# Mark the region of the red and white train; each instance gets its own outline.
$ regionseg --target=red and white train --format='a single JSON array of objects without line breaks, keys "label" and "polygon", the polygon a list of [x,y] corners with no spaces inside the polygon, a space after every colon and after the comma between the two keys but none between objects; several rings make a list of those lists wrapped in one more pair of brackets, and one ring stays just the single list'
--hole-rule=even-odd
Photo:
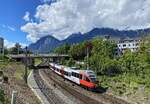
[{"label": "red and white train", "polygon": [[79,68],[73,67],[68,67],[61,65],[56,64],[54,63],[50,63],[50,69],[53,70],[53,71],[66,79],[70,80],[70,81],[75,83],[83,87],[88,89],[95,90],[95,89],[97,86],[97,82],[95,73],[91,70],[80,70]]}]

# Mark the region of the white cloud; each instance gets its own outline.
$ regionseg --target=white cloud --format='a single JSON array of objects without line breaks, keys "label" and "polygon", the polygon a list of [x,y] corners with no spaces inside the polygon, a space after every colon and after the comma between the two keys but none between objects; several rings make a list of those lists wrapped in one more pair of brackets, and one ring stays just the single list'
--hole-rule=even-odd
[{"label": "white cloud", "polygon": [[29,12],[26,12],[23,18],[25,21],[29,22],[30,20],[30,16],[29,18],[30,14]]},{"label": "white cloud", "polygon": [[28,40],[35,42],[39,38],[48,34],[54,34],[52,35],[59,39],[63,39],[70,35],[70,34],[78,32],[84,33],[89,31],[95,27],[99,27],[99,28],[103,27],[107,27],[120,29],[124,29],[128,27],[130,27],[130,29],[145,28],[150,27],[150,7],[149,9],[150,4],[150,0],[99,0],[58,0],[57,2],[50,5],[46,4],[41,5],[37,7],[35,16],[36,20],[40,20],[37,22],[29,22],[25,25],[21,27],[22,31],[26,32],[29,34],[27,36]]},{"label": "white cloud", "polygon": [[[14,47],[16,43],[15,42],[7,41],[9,40],[4,40],[4,45],[5,47],[10,48]],[[26,45],[27,47],[27,45],[23,43],[19,43],[22,47],[23,49]]]},{"label": "white cloud", "polygon": [[12,27],[8,26],[7,27],[8,29],[12,31],[16,31],[16,29]]},{"label": "white cloud", "polygon": [[9,40],[4,40],[4,46],[8,48],[10,48],[14,46],[15,44],[15,43],[7,41]]},{"label": "white cloud", "polygon": [[3,24],[2,26],[1,24],[2,28],[7,29],[12,31],[16,31],[17,30],[13,27],[6,25]]},{"label": "white cloud", "polygon": [[59,1],[57,0],[39,0],[43,3],[54,2]]}]

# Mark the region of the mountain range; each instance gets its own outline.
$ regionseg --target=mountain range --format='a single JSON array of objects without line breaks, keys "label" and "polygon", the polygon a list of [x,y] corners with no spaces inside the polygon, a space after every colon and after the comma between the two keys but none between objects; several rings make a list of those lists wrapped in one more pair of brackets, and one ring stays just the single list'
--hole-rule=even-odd
[{"label": "mountain range", "polygon": [[[75,33],[71,35],[67,38],[63,40],[61,40],[61,41],[57,39],[51,35],[46,35],[48,36],[43,37],[36,42],[31,44],[30,44],[28,48],[33,52],[36,53],[34,52],[43,53],[47,53],[52,52],[55,48],[63,45],[67,43],[68,44],[74,44],[82,42],[86,40],[89,40],[95,37],[103,37],[108,36],[112,38],[110,39],[118,39],[116,40],[125,39],[133,39],[143,37],[141,36],[150,34],[150,28],[145,29],[131,30],[120,30],[109,28],[95,28],[90,31],[86,33],[82,34],[83,33]],[[141,35],[142,34],[144,35]]]}]

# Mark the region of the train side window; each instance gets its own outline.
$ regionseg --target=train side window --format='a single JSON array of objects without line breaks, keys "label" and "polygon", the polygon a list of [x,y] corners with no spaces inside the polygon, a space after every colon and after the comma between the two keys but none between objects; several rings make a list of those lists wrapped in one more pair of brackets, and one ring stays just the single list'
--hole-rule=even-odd
[{"label": "train side window", "polygon": [[76,72],[76,77],[79,78],[79,74],[77,73]]},{"label": "train side window", "polygon": [[66,76],[68,76],[68,72],[66,72]]},{"label": "train side window", "polygon": [[77,77],[77,73],[74,73],[74,76]]},{"label": "train side window", "polygon": [[75,78],[79,78],[79,74],[74,72],[72,72],[72,76],[77,77]]},{"label": "train side window", "polygon": [[79,74],[78,73],[74,73],[74,77],[79,78]]},{"label": "train side window", "polygon": [[59,69],[57,68],[58,73],[59,71]]},{"label": "train side window", "polygon": [[73,72],[72,71],[72,76],[76,77],[75,76],[77,75]]},{"label": "train side window", "polygon": [[71,73],[69,71],[68,76],[71,76]]}]

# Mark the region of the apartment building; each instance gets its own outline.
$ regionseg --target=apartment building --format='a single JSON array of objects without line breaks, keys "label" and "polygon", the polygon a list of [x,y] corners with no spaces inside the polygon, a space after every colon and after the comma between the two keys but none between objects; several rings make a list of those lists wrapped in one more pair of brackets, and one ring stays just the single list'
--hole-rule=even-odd
[{"label": "apartment building", "polygon": [[141,40],[121,40],[123,41],[119,41],[117,45],[117,53],[118,55],[123,54],[125,50],[130,49],[132,53],[133,52],[136,52],[138,50]]}]

